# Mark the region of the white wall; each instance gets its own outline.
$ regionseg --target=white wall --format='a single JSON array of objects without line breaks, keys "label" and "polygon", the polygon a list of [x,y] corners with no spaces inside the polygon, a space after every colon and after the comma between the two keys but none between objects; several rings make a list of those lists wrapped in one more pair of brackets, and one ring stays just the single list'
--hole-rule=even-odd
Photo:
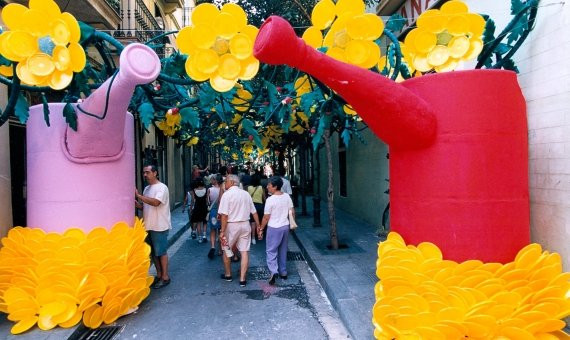
[{"label": "white wall", "polygon": [[[540,4],[536,25],[534,30],[514,58],[520,71],[519,82],[527,102],[527,110],[529,133],[529,179],[531,207],[531,241],[540,243],[546,250],[560,252],[566,272],[570,269],[570,58],[570,35],[567,27],[570,23],[570,3],[560,4],[560,1],[544,0]],[[483,9],[491,15],[502,29],[508,17],[510,1],[482,0],[473,0],[468,2],[472,9]]]}]

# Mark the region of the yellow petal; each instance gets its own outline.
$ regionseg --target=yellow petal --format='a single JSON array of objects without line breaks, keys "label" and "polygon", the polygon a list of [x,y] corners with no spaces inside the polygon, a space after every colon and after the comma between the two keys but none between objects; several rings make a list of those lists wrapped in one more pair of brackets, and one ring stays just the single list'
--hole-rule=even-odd
[{"label": "yellow petal", "polygon": [[217,70],[219,62],[219,58],[216,52],[210,49],[199,49],[192,58],[195,68],[202,73],[210,74]]},{"label": "yellow petal", "polygon": [[336,8],[334,3],[330,0],[320,0],[314,7],[311,14],[311,21],[316,28],[320,30],[323,30],[327,28],[331,25],[335,18],[336,12]]},{"label": "yellow petal", "polygon": [[34,75],[40,77],[47,76],[51,74],[55,69],[55,65],[53,61],[49,55],[42,53],[37,53],[27,59],[28,70]]},{"label": "yellow petal", "polygon": [[12,77],[13,75],[13,68],[12,66],[0,65],[0,74],[6,77]]},{"label": "yellow petal", "polygon": [[69,51],[66,47],[59,45],[54,48],[52,57],[55,64],[56,69],[60,70],[58,71],[63,71],[67,69],[70,65],[71,61],[71,55]]},{"label": "yellow petal", "polygon": [[470,43],[468,38],[464,36],[458,36],[453,38],[452,38],[448,45],[449,51],[450,56],[454,58],[460,58],[464,56],[468,51],[470,47]]},{"label": "yellow petal", "polygon": [[45,77],[39,77],[34,75],[30,72],[26,63],[18,63],[17,67],[16,68],[16,72],[19,78],[25,83],[31,85],[38,85],[44,83],[47,78]]},{"label": "yellow petal", "polygon": [[317,49],[321,47],[322,46],[323,38],[321,30],[320,30],[314,26],[310,26],[312,27],[307,28],[304,33],[303,32],[302,38],[308,45],[313,47]]},{"label": "yellow petal", "polygon": [[54,1],[50,0],[30,0],[29,3],[29,8],[33,10],[37,10],[43,13],[47,16],[52,17],[56,17],[60,15],[61,13],[59,7]]},{"label": "yellow petal", "polygon": [[21,28],[23,23],[22,22],[22,18],[24,13],[29,9],[23,5],[15,3],[11,3],[2,8],[1,14],[2,20],[7,27],[11,30],[17,30]]},{"label": "yellow petal", "polygon": [[7,31],[0,34],[0,54],[4,56],[6,58],[12,61],[20,61],[24,59],[26,58],[24,58],[14,54],[9,43],[9,39],[10,37],[14,32],[11,31]]},{"label": "yellow petal", "polygon": [[210,25],[219,13],[218,8],[214,4],[208,3],[202,3],[194,8],[191,15],[191,21],[193,25],[199,25],[203,24]]},{"label": "yellow petal", "polygon": [[469,32],[471,36],[472,37],[476,38],[480,38],[482,35],[484,31],[486,23],[485,19],[480,15],[478,14],[473,13],[470,13],[466,14],[468,22],[469,22]]},{"label": "yellow petal", "polygon": [[339,61],[345,62],[346,60],[345,52],[343,49],[336,47],[332,47],[327,50],[326,54],[331,57]]},{"label": "yellow petal", "polygon": [[64,21],[67,25],[70,32],[70,37],[69,39],[71,43],[77,43],[79,42],[81,33],[79,25],[77,21],[74,16],[69,13],[65,12],[64,11],[59,18]]},{"label": "yellow petal", "polygon": [[250,39],[252,42],[253,43],[255,42],[259,29],[256,27],[252,25],[247,25],[241,29],[240,33],[246,34]]},{"label": "yellow petal", "polygon": [[237,30],[239,31],[247,25],[247,16],[243,9],[238,5],[234,3],[227,3],[223,5],[221,9],[221,13],[228,13],[232,15],[237,25]]},{"label": "yellow petal", "polygon": [[37,52],[38,48],[38,43],[36,38],[30,34],[24,31],[16,31],[6,37],[6,47],[11,49],[11,53],[15,55],[20,58],[27,58],[31,56]]},{"label": "yellow petal", "polygon": [[56,90],[60,90],[65,88],[71,83],[73,76],[73,72],[70,70],[65,71],[61,71],[55,70],[51,75],[49,79],[48,85],[52,88]]},{"label": "yellow petal", "polygon": [[213,27],[217,35],[221,37],[226,39],[230,39],[237,34],[238,30],[238,20],[232,15],[228,13],[220,13],[215,19],[213,23]]},{"label": "yellow petal", "polygon": [[446,28],[448,20],[448,16],[442,14],[439,10],[435,10],[431,9],[424,12],[418,17],[417,22],[417,26],[423,30],[433,33],[440,33]]},{"label": "yellow petal", "polygon": [[421,72],[426,72],[432,69],[431,65],[429,64],[426,56],[424,55],[415,55],[412,62],[415,69]]},{"label": "yellow petal", "polygon": [[81,72],[84,68],[86,64],[86,57],[85,52],[83,48],[80,44],[72,42],[68,47],[68,50],[70,54],[72,71],[75,72]]},{"label": "yellow petal", "polygon": [[440,11],[445,14],[456,14],[467,13],[468,11],[468,6],[464,3],[465,2],[452,0],[445,3],[441,6]]},{"label": "yellow petal", "polygon": [[483,43],[481,39],[471,39],[470,42],[470,47],[467,53],[464,55],[463,60],[470,60],[476,58],[482,50],[483,46]]},{"label": "yellow petal", "polygon": [[28,330],[35,325],[38,320],[38,317],[34,315],[26,319],[24,319],[15,324],[11,329],[11,333],[15,335],[18,334],[22,333]]},{"label": "yellow petal", "polygon": [[435,71],[439,73],[452,71],[456,69],[459,63],[457,59],[449,58],[446,63],[443,64],[439,66],[434,67]]},{"label": "yellow petal", "polygon": [[48,19],[47,21],[45,15],[42,11],[30,9],[24,13],[23,18],[22,17],[23,22],[22,27],[26,27],[26,31],[37,37],[43,37],[51,34],[52,28]]},{"label": "yellow petal", "polygon": [[427,53],[431,51],[435,46],[437,41],[437,38],[435,34],[425,31],[419,31],[413,42],[416,50],[421,53]]},{"label": "yellow petal", "polygon": [[368,52],[368,56],[367,58],[364,62],[357,64],[359,66],[363,68],[368,69],[374,67],[377,63],[380,57],[380,49],[378,45],[372,41],[363,41],[364,45],[365,45]]},{"label": "yellow petal", "polygon": [[366,40],[374,40],[378,38],[382,33],[384,26],[382,20],[377,16],[370,13],[361,15],[355,16],[347,21],[347,32],[349,36],[353,39]]},{"label": "yellow petal", "polygon": [[213,29],[209,26],[204,24],[197,24],[192,27],[192,31],[190,32],[191,40],[194,45],[199,48],[206,49],[210,48],[216,41],[216,34]]},{"label": "yellow petal", "polygon": [[453,35],[458,36],[467,35],[470,31],[470,23],[467,16],[465,15],[455,15],[449,20],[447,28],[448,32]]},{"label": "yellow petal", "polygon": [[196,48],[192,42],[191,31],[192,33],[192,28],[191,26],[187,26],[180,30],[177,36],[176,37],[176,45],[181,53],[186,54],[191,56],[192,54],[196,49]]},{"label": "yellow petal", "polygon": [[54,20],[51,24],[51,32],[50,36],[51,36],[53,42],[58,45],[67,46],[70,40],[71,34],[66,22],[58,19],[59,20]]},{"label": "yellow petal", "polygon": [[230,39],[229,45],[230,53],[236,57],[237,59],[244,60],[248,58],[252,55],[253,47],[253,40],[247,35],[243,33],[239,33]]},{"label": "yellow petal", "polygon": [[216,73],[210,77],[210,84],[214,90],[218,91],[219,92],[226,92],[230,90],[234,87],[236,83],[236,79],[230,80],[223,77]]},{"label": "yellow petal", "polygon": [[353,13],[351,14],[356,15],[361,14],[365,12],[365,5],[363,1],[361,0],[339,0],[336,4],[336,12],[337,16],[341,17],[343,15],[349,13]]},{"label": "yellow petal", "polygon": [[244,80],[250,80],[254,78],[257,73],[259,69],[260,64],[258,60],[252,56],[248,57],[250,58],[241,61],[241,71],[239,77],[239,79]]},{"label": "yellow petal", "polygon": [[238,77],[241,71],[241,67],[240,60],[231,54],[226,54],[220,57],[219,63],[218,74],[224,78],[232,80]]}]

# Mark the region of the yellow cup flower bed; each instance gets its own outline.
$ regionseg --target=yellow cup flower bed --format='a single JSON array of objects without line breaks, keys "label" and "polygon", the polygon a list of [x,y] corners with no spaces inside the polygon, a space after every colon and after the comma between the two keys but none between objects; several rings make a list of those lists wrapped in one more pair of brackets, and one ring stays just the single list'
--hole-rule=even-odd
[{"label": "yellow cup flower bed", "polygon": [[0,250],[0,312],[8,313],[8,319],[17,323],[10,329],[14,335],[24,332],[37,324],[40,329],[48,330],[58,326],[66,328],[74,326],[82,320],[87,327],[98,328],[102,323],[109,324],[136,308],[148,295],[153,278],[148,276],[150,247],[145,243],[146,232],[142,220],[136,219],[133,229],[124,222],[116,223],[110,231],[99,226],[88,233],[76,228],[69,229],[62,234],[54,233],[46,233],[40,229],[16,227],[10,230],[7,236],[2,241],[3,246]]},{"label": "yellow cup flower bed", "polygon": [[374,336],[379,339],[518,339],[551,339],[568,338],[561,330],[566,325],[561,319],[570,315],[570,273],[563,273],[560,254],[543,251],[539,244],[530,244],[519,252],[514,261],[504,265],[499,263],[484,263],[478,260],[472,260],[461,263],[444,260],[438,247],[431,243],[422,243],[417,246],[406,245],[399,234],[391,232],[385,242],[380,243],[378,250],[377,275],[380,279],[375,288],[376,302],[373,309]]}]

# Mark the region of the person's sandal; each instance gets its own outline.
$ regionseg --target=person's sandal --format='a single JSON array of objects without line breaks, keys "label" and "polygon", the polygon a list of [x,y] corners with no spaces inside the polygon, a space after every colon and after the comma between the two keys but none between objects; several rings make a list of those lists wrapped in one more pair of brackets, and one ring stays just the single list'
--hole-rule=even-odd
[{"label": "person's sandal", "polygon": [[163,288],[164,287],[170,284],[171,280],[169,279],[167,280],[159,280],[156,284],[152,286],[152,288],[157,289]]},{"label": "person's sandal", "polygon": [[233,279],[231,275],[229,276],[224,275],[226,274],[221,274],[221,279],[225,280],[225,281],[229,282],[233,281]]},{"label": "person's sandal", "polygon": [[240,281],[239,283],[240,287],[246,287],[247,282],[245,279],[244,281]]}]

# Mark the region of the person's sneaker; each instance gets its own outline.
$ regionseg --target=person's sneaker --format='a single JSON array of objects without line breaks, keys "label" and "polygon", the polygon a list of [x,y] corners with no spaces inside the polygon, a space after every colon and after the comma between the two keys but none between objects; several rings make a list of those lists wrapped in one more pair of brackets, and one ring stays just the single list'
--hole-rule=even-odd
[{"label": "person's sneaker", "polygon": [[275,285],[276,277],[277,279],[277,274],[272,274],[269,280],[268,281],[269,284],[271,285]]},{"label": "person's sneaker", "polygon": [[246,287],[247,282],[245,279],[244,281],[240,281],[239,283],[240,287]]},{"label": "person's sneaker", "polygon": [[233,281],[233,280],[232,276],[226,276],[226,275],[222,273],[221,275],[221,279],[225,280],[225,281],[229,282]]},{"label": "person's sneaker", "polygon": [[215,248],[211,248],[208,253],[208,255],[207,255],[209,259],[213,259],[215,255]]},{"label": "person's sneaker", "polygon": [[281,275],[280,273],[279,277],[284,280],[287,280],[288,278],[288,276],[286,275]]},{"label": "person's sneaker", "polygon": [[191,236],[192,239],[196,239],[197,235],[195,231],[192,231]]}]

